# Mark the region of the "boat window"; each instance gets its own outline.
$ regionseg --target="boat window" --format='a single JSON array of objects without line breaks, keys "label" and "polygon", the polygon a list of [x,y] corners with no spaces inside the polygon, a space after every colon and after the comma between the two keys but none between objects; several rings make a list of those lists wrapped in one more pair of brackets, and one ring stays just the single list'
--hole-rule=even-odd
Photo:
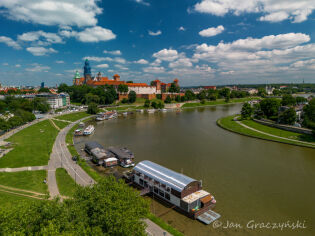
[{"label": "boat window", "polygon": [[157,195],[158,193],[158,188],[156,187],[154,187],[154,191]]},{"label": "boat window", "polygon": [[148,176],[144,175],[144,179],[148,179]]},{"label": "boat window", "polygon": [[154,184],[157,185],[161,184],[158,182],[159,181],[154,180]]},{"label": "boat window", "polygon": [[159,193],[160,196],[164,197],[164,191],[160,190]]},{"label": "boat window", "polygon": [[140,177],[142,175],[138,172],[135,174]]},{"label": "boat window", "polygon": [[165,189],[166,187],[166,185],[165,184],[161,184],[161,187]]},{"label": "boat window", "polygon": [[141,179],[139,179],[139,184],[142,185],[143,185],[143,180]]},{"label": "boat window", "polygon": [[171,191],[169,187],[167,187],[166,190],[168,192],[170,192]]},{"label": "boat window", "polygon": [[169,193],[165,193],[165,198],[168,200],[170,200],[170,194]]},{"label": "boat window", "polygon": [[144,187],[147,188],[148,186],[148,182],[146,181],[144,181]]}]

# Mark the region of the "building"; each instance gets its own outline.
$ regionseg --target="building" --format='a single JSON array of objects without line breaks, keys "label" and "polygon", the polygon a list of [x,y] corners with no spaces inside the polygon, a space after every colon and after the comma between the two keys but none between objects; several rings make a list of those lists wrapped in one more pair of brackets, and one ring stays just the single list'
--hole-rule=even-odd
[{"label": "building", "polygon": [[216,86],[204,86],[203,89],[207,90],[211,89],[212,90],[216,90],[217,89]]},{"label": "building", "polygon": [[215,202],[214,197],[209,193],[203,190],[201,182],[184,175],[176,172],[152,162],[147,160],[138,163],[134,168],[132,177],[132,181],[137,185],[163,200],[172,204],[185,213],[194,218],[196,218],[214,206]]},{"label": "building", "polygon": [[123,167],[129,167],[134,166],[134,155],[129,149],[125,148],[109,147],[107,150],[113,154],[118,160],[120,165]]},{"label": "building", "polygon": [[258,93],[258,89],[252,88],[243,88],[239,90],[242,91],[246,92],[251,95],[257,94]]},{"label": "building", "polygon": [[[109,79],[108,77],[103,77],[100,72],[94,77],[92,77],[91,72],[91,68],[88,60],[85,60],[84,66],[83,71],[84,69],[84,77],[81,77],[77,70],[73,79],[73,84],[78,86],[83,85],[87,85],[93,87],[103,86],[107,85],[111,85],[117,90],[119,85],[124,85],[128,86],[128,91],[127,93],[119,94],[119,100],[126,98],[128,98],[128,94],[131,90],[135,92],[139,98],[152,99],[156,98],[156,95],[165,92],[167,92],[170,87],[172,83],[162,83],[161,81],[157,80],[154,81],[149,85],[145,83],[129,83],[120,79],[120,77],[117,73],[113,77],[113,79]],[[179,86],[178,79],[174,79],[173,83]]]},{"label": "building", "polygon": [[39,87],[44,88],[45,87],[45,83],[43,82],[41,82],[41,86]]},{"label": "building", "polygon": [[113,166],[118,164],[118,161],[112,153],[104,149],[103,146],[96,142],[92,141],[91,142],[87,142],[85,145],[85,150],[90,156],[91,154],[92,160],[93,162],[98,165],[103,165],[104,167],[108,167]]},{"label": "building", "polygon": [[66,93],[55,94],[47,93],[39,93],[41,94],[36,94],[35,97],[42,98],[46,99],[48,104],[49,104],[52,109],[56,109],[66,107],[70,105],[70,96]]}]

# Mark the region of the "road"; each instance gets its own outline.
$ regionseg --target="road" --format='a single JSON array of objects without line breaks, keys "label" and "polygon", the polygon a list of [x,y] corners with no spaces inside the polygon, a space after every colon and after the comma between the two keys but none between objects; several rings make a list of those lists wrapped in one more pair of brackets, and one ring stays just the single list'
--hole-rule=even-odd
[{"label": "road", "polygon": [[67,147],[65,139],[68,132],[74,125],[82,121],[83,119],[77,121],[72,123],[60,131],[55,141],[50,158],[48,165],[48,188],[50,193],[50,197],[53,198],[60,195],[58,188],[57,182],[56,181],[56,177],[55,173],[57,168],[64,168],[68,173],[75,181],[78,184],[82,186],[86,186],[96,183],[76,162],[72,161],[72,157]]}]

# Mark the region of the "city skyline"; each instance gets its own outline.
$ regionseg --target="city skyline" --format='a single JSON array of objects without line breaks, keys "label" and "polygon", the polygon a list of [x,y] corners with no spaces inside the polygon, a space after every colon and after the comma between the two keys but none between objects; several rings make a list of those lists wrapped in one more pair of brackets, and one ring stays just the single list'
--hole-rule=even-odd
[{"label": "city skyline", "polygon": [[0,22],[3,26],[0,32],[0,49],[3,55],[0,60],[1,69],[0,73],[1,83],[7,85],[39,85],[42,81],[49,86],[63,83],[71,84],[76,70],[82,75],[84,60],[89,58],[94,76],[99,71],[105,76],[111,77],[117,73],[125,80],[148,83],[156,78],[169,82],[178,77],[182,86],[202,85],[281,83],[314,82],[315,60],[315,27],[314,0],[293,1],[283,0],[275,2],[265,0],[251,1],[205,0],[189,1],[120,0],[116,1],[61,0],[55,1],[42,0],[20,1],[12,1],[0,0]]}]

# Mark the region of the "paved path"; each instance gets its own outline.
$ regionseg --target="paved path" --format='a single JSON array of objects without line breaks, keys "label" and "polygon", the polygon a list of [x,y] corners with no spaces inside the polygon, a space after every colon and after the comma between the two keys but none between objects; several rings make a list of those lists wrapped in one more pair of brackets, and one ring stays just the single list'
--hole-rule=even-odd
[{"label": "paved path", "polygon": [[13,172],[28,171],[46,170],[48,169],[48,166],[29,166],[31,167],[26,167],[10,168],[0,168],[0,172]]},{"label": "paved path", "polygon": [[68,173],[75,181],[78,184],[82,186],[86,186],[96,183],[80,166],[75,163],[77,162],[72,161],[72,157],[67,147],[65,140],[67,134],[70,129],[76,124],[87,118],[84,118],[72,123],[60,131],[55,141],[50,158],[48,165],[48,188],[50,193],[50,197],[53,198],[60,195],[58,188],[57,182],[56,181],[56,177],[55,173],[57,168],[64,168]]},{"label": "paved path", "polygon": [[153,236],[171,236],[171,234],[167,232],[167,231],[163,229],[159,226],[150,220],[148,219],[146,219],[144,220],[147,225],[146,231],[148,235]]},{"label": "paved path", "polygon": [[280,139],[285,140],[296,142],[309,145],[315,147],[315,144],[309,143],[311,142],[306,142],[293,139],[285,138],[280,136],[272,135],[272,134],[261,131],[248,126],[239,121],[235,120],[237,123],[245,128],[252,130],[259,133],[273,137]]}]

